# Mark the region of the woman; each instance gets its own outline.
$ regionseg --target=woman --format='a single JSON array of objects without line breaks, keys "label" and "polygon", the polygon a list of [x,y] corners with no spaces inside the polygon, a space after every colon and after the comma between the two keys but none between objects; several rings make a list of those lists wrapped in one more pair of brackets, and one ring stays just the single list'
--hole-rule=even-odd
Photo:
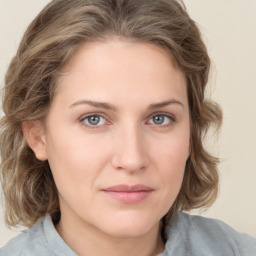
[{"label": "woman", "polygon": [[208,54],[197,27],[178,0],[53,0],[36,18],[26,31],[17,53],[11,63],[6,75],[3,106],[5,115],[1,122],[1,152],[2,156],[1,177],[6,206],[6,222],[11,226],[21,224],[30,228],[0,250],[0,255],[180,255],[256,255],[256,239],[238,233],[220,221],[193,216],[180,212],[210,206],[216,198],[218,187],[217,160],[204,149],[202,139],[210,126],[220,127],[221,112],[218,106],[205,98],[204,93],[210,66]]}]

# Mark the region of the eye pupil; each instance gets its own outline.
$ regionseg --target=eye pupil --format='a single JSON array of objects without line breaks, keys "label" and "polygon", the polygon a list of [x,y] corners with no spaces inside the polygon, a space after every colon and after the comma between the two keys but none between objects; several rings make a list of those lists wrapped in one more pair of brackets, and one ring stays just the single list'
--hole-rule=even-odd
[{"label": "eye pupil", "polygon": [[100,121],[100,117],[98,116],[92,116],[88,117],[88,123],[91,125],[97,125]]},{"label": "eye pupil", "polygon": [[158,115],[153,117],[153,122],[156,124],[163,124],[164,122],[164,116],[162,115]]}]

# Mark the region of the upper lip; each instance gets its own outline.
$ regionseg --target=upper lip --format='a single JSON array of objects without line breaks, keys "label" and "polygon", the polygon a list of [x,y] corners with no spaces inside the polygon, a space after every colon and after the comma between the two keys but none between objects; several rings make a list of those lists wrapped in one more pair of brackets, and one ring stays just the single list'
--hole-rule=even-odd
[{"label": "upper lip", "polygon": [[136,192],[149,191],[153,191],[154,189],[148,186],[140,184],[132,185],[122,184],[118,184],[120,185],[116,185],[102,189],[103,191],[116,192]]}]

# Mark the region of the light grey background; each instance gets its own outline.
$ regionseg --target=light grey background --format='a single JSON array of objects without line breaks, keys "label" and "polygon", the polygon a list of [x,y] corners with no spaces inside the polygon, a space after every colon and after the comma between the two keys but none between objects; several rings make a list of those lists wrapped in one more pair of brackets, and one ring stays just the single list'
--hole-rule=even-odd
[{"label": "light grey background", "polygon": [[[192,17],[199,25],[204,35],[213,63],[210,86],[213,91],[208,93],[223,106],[224,113],[224,123],[217,142],[210,136],[207,146],[223,160],[220,166],[221,182],[221,188],[219,198],[211,209],[203,213],[203,215],[223,220],[238,230],[256,236],[256,169],[255,165],[256,153],[256,85],[255,79],[256,69],[256,0],[185,0],[188,11]],[[1,87],[4,83],[4,74],[11,58],[14,54],[24,30],[29,23],[49,0],[0,0],[0,79]],[[0,246],[4,245],[11,237],[16,236],[19,230],[10,230],[5,227],[3,220],[3,214],[0,208]]]}]

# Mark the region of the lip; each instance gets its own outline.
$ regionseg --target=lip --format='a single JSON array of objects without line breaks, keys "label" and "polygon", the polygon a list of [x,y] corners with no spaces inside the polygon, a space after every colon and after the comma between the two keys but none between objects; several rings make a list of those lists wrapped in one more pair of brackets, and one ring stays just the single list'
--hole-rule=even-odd
[{"label": "lip", "polygon": [[121,185],[117,185],[102,189],[101,191],[106,195],[111,198],[116,200],[122,203],[129,204],[137,203],[142,201],[148,197],[154,190],[153,188],[140,184],[133,185],[119,184]]}]

